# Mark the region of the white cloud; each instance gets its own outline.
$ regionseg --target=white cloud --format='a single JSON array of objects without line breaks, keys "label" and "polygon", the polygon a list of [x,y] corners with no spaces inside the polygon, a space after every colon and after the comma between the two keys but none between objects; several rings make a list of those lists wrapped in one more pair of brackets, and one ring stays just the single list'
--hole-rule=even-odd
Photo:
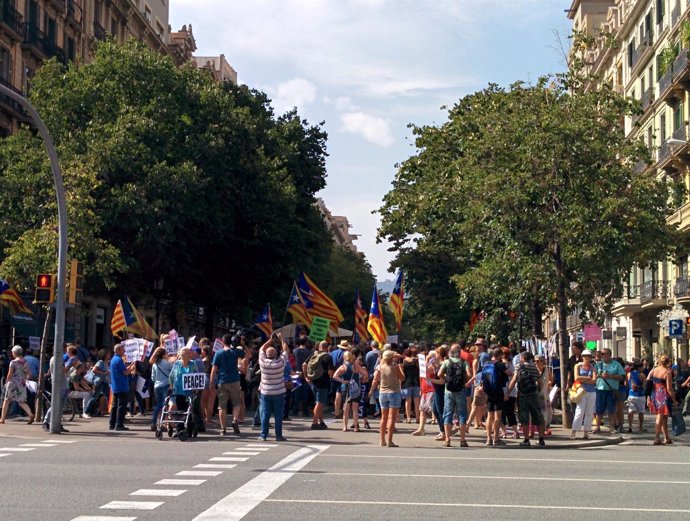
[{"label": "white cloud", "polygon": [[311,82],[302,78],[296,78],[279,84],[275,90],[271,89],[267,89],[273,96],[273,105],[278,114],[288,111],[295,107],[302,110],[310,103],[316,99],[316,86]]},{"label": "white cloud", "polygon": [[342,115],[341,119],[345,131],[354,134],[359,134],[369,141],[382,147],[388,147],[394,144],[395,141],[391,131],[389,122],[385,119],[367,114],[363,112],[349,112]]}]

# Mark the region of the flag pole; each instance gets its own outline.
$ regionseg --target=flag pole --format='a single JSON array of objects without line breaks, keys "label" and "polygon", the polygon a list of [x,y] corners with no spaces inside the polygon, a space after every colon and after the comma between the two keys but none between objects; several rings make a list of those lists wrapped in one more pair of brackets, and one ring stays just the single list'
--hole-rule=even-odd
[{"label": "flag pole", "polygon": [[[291,290],[288,297],[288,302],[286,306],[283,319],[281,325],[282,323],[281,328],[284,324],[288,313],[288,311],[290,304],[290,296],[292,292]],[[294,281],[293,280],[293,289],[295,285]]]}]

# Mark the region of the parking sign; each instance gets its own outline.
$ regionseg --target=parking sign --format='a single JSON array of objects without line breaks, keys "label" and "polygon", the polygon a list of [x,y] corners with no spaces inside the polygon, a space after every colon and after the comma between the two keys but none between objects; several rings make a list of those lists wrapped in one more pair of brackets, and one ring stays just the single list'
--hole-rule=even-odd
[{"label": "parking sign", "polygon": [[669,320],[669,336],[673,338],[681,338],[683,334],[683,321],[679,319]]}]

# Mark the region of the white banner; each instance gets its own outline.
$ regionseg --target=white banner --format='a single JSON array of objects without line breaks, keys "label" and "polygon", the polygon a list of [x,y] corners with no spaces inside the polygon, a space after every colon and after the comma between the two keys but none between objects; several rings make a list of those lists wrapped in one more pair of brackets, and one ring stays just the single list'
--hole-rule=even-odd
[{"label": "white banner", "polygon": [[165,340],[165,345],[166,353],[169,355],[176,355],[178,350],[178,345],[176,340],[168,339]]},{"label": "white banner", "polygon": [[139,339],[127,339],[123,343],[125,350],[125,355],[127,362],[140,361],[143,356],[143,346]]},{"label": "white banner", "polygon": [[213,353],[223,350],[224,345],[220,339],[215,339],[213,346]]},{"label": "white banner", "polygon": [[200,390],[205,388],[206,382],[206,373],[189,373],[183,375],[183,390],[185,391]]}]

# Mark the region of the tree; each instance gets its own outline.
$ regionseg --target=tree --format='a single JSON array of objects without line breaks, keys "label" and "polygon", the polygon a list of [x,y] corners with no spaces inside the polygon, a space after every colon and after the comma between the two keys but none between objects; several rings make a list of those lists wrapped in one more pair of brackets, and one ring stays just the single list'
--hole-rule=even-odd
[{"label": "tree", "polygon": [[518,82],[505,89],[495,85],[463,98],[449,111],[449,120],[439,127],[413,127],[419,153],[401,164],[391,191],[385,196],[379,237],[391,239],[400,259],[412,251],[433,254],[443,252],[455,260],[457,269],[452,276],[461,304],[494,309],[500,305],[516,310],[531,304],[557,308],[559,319],[560,359],[566,360],[566,311],[579,306],[588,319],[601,319],[611,307],[627,273],[636,264],[648,264],[667,257],[676,238],[676,230],[666,223],[669,179],[658,179],[655,172],[633,174],[632,165],[650,156],[642,142],[626,139],[621,123],[624,115],[637,109],[634,102],[615,93],[607,84],[591,89],[593,78],[583,77],[576,63],[569,73],[540,78],[534,86]]}]

